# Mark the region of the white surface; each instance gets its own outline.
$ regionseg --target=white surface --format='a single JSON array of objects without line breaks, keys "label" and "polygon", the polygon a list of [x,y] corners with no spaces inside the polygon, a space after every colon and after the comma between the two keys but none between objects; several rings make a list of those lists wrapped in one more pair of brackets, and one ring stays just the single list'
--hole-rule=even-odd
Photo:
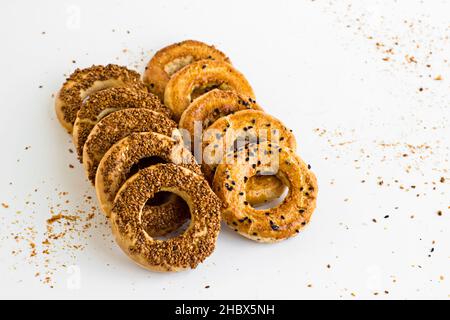
[{"label": "white surface", "polygon": [[[0,85],[1,111],[0,202],[10,206],[0,208],[0,298],[270,298],[305,299],[314,298],[431,298],[448,299],[450,295],[449,125],[450,91],[450,2],[444,0],[428,1],[209,1],[2,1],[0,7],[1,71]],[[85,197],[94,194],[74,154],[68,153],[72,141],[55,120],[52,95],[75,68],[97,64],[118,63],[142,71],[152,54],[161,47],[189,37],[214,44],[229,55],[235,66],[245,74],[254,87],[259,103],[293,129],[298,139],[300,155],[311,165],[319,180],[318,208],[309,227],[297,238],[274,245],[262,245],[243,239],[223,227],[215,253],[195,270],[177,274],[150,273],[136,266],[116,247],[104,218],[97,211],[91,227],[82,228],[86,222],[79,222],[61,239],[51,242],[49,255],[43,253],[47,219],[52,215],[51,208],[84,217],[96,202],[85,201]],[[33,257],[29,241],[36,243],[37,256]],[[406,55],[418,61],[407,63]],[[70,245],[83,245],[81,250]],[[443,80],[433,80],[439,74]]]}]

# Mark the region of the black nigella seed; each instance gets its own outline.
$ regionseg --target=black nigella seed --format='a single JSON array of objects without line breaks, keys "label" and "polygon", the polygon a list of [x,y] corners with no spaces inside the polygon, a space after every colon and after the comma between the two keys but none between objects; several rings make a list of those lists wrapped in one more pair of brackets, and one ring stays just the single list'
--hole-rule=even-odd
[{"label": "black nigella seed", "polygon": [[281,214],[281,219],[284,220],[286,218],[282,215]]},{"label": "black nigella seed", "polygon": [[299,209],[299,213],[304,213],[306,211],[303,209]]},{"label": "black nigella seed", "polygon": [[279,226],[275,224],[273,224],[272,223],[271,228],[275,231],[279,230]]},{"label": "black nigella seed", "polygon": [[206,65],[204,65],[203,64],[202,69],[205,69],[206,67]]},{"label": "black nigella seed", "polygon": [[283,141],[284,139],[284,137],[282,137],[281,136],[280,141]]},{"label": "black nigella seed", "polygon": [[245,184],[248,180],[248,177],[245,176],[244,179]]},{"label": "black nigella seed", "polygon": [[245,194],[243,192],[239,192],[239,195],[242,196]]},{"label": "black nigella seed", "polygon": [[249,204],[248,201],[244,201],[244,205],[248,205]]},{"label": "black nigella seed", "polygon": [[311,165],[309,163],[308,165],[308,169],[311,169]]},{"label": "black nigella seed", "polygon": [[253,232],[253,236],[257,236],[257,233],[255,232]]},{"label": "black nigella seed", "polygon": [[270,215],[270,212],[266,212],[265,215],[268,216]]},{"label": "black nigella seed", "polygon": [[301,232],[297,229],[295,230],[297,234],[298,233]]},{"label": "black nigella seed", "polygon": [[252,168],[255,169],[256,168],[256,164],[252,164]]},{"label": "black nigella seed", "polygon": [[233,187],[227,183],[226,182],[225,187],[228,191],[232,191],[233,189]]},{"label": "black nigella seed", "polygon": [[235,226],[239,225],[234,221],[231,223]]}]

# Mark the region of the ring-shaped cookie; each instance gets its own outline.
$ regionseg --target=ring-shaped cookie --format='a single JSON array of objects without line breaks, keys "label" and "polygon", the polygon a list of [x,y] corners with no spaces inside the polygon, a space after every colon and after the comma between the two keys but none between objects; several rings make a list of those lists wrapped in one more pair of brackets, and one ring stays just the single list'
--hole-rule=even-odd
[{"label": "ring-shaped cookie", "polygon": [[195,131],[201,131],[197,133],[199,135],[213,123],[220,118],[236,112],[249,109],[262,110],[262,108],[251,97],[247,97],[234,91],[226,91],[215,89],[195,99],[183,113],[179,123],[179,128],[187,130],[190,135],[192,144],[196,135]]},{"label": "ring-shaped cookie", "polygon": [[[117,194],[111,213],[112,230],[119,245],[125,253],[139,265],[150,270],[163,272],[172,271],[179,271],[189,268],[194,268],[203,261],[213,252],[220,227],[220,201],[210,188],[206,180],[201,176],[188,169],[172,164],[159,164],[142,170],[126,181]],[[172,192],[183,198],[190,208],[191,218],[189,227],[182,235],[166,240],[156,240],[147,233],[142,222],[142,210],[147,200],[160,191]]]},{"label": "ring-shaped cookie", "polygon": [[[230,164],[220,164],[217,169],[213,185],[214,190],[223,203],[222,218],[233,230],[250,239],[262,242],[277,242],[295,236],[308,223],[315,208],[318,189],[315,175],[309,170],[307,166],[291,149],[274,145],[269,142],[265,142],[258,145],[252,144],[247,149],[238,151],[238,163]],[[266,170],[271,171],[289,187],[289,192],[280,204],[270,209],[258,210],[249,205],[245,198],[245,181],[250,177]]]},{"label": "ring-shaped cookie", "polygon": [[67,79],[56,96],[55,103],[55,110],[61,125],[71,133],[78,112],[83,102],[87,97],[100,90],[112,87],[133,87],[139,90],[147,91],[146,86],[141,82],[139,73],[128,69],[124,67],[112,64],[108,64],[107,66],[95,65],[91,67],[83,69],[76,69]]},{"label": "ring-shaped cookie", "polygon": [[171,108],[174,113],[174,119],[178,121],[184,111],[196,98],[209,91],[215,88],[234,91],[241,93],[253,99],[255,98],[253,90],[243,74],[238,71],[228,63],[222,61],[206,60],[201,60],[193,63],[186,66],[173,75],[167,84],[164,96],[164,102],[167,107]]},{"label": "ring-shaped cookie", "polygon": [[[203,149],[202,170],[209,181],[213,180],[215,169],[218,164],[224,162],[225,155],[231,154],[240,146],[236,146],[236,142],[241,143],[261,141],[271,141],[281,146],[296,150],[296,139],[292,132],[279,120],[261,111],[253,110],[243,110],[219,119],[210,126],[203,134]],[[253,204],[258,204],[272,200],[280,196],[285,191],[284,184],[280,180],[273,176],[259,176],[251,179],[247,193],[247,201]]]},{"label": "ring-shaped cookie", "polygon": [[99,91],[90,96],[82,105],[77,115],[73,130],[73,141],[79,158],[82,163],[83,147],[91,131],[96,124],[107,115],[116,111],[129,108],[146,108],[163,114],[169,117],[172,115],[171,110],[164,106],[156,96],[150,93],[140,90],[136,90],[132,88],[122,87],[110,88]]},{"label": "ring-shaped cookie", "polygon": [[164,94],[165,88],[172,75],[185,66],[193,62],[206,59],[230,62],[224,53],[212,46],[199,41],[191,40],[186,40],[181,42],[170,45],[158,51],[152,58],[147,65],[144,75],[143,80],[149,88],[149,91],[155,94],[162,100],[164,99]]},{"label": "ring-shaped cookie", "polygon": [[[200,168],[192,154],[179,142],[169,137],[153,132],[145,132],[131,134],[113,145],[103,157],[98,167],[96,177],[95,186],[98,200],[102,209],[106,216],[109,216],[115,196],[120,188],[136,169],[142,169],[155,163],[173,163],[184,167],[200,175],[202,174]],[[179,216],[175,210],[162,210],[158,209],[158,213],[146,212],[155,223],[148,222],[149,228],[155,231],[162,230],[163,233],[168,233],[178,228],[185,219],[178,219]],[[156,232],[150,233],[153,237]],[[157,223],[160,219],[163,223]],[[150,219],[142,218],[146,221]]]},{"label": "ring-shaped cookie", "polygon": [[85,168],[88,179],[94,184],[98,165],[105,154],[112,146],[120,140],[133,133],[140,132],[154,132],[169,136],[176,137],[176,133],[178,132],[176,123],[164,115],[145,108],[131,108],[114,112],[110,114],[97,123],[92,130],[83,148],[83,164]]}]

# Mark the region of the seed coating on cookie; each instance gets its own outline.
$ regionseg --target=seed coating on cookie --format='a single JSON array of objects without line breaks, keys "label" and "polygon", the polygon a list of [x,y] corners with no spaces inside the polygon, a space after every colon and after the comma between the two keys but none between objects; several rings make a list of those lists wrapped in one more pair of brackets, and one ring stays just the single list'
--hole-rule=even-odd
[{"label": "seed coating on cookie", "polygon": [[97,123],[91,132],[83,148],[83,164],[85,168],[87,176],[92,183],[95,184],[95,177],[98,165],[106,152],[116,143],[120,140],[133,133],[140,132],[154,132],[169,136],[174,136],[177,131],[177,126],[175,122],[164,115],[144,108],[131,108],[115,112],[107,116]]},{"label": "seed coating on cookie", "polygon": [[124,87],[110,88],[99,91],[90,96],[82,105],[78,112],[73,131],[73,140],[79,158],[82,163],[83,147],[91,131],[99,121],[112,112],[129,108],[146,108],[163,114],[169,117],[172,116],[171,110],[164,106],[156,96],[150,93],[140,90]]},{"label": "seed coating on cookie", "polygon": [[55,102],[55,110],[61,125],[71,133],[78,112],[84,100],[89,96],[97,91],[112,87],[132,87],[139,90],[147,91],[146,86],[141,82],[139,73],[128,69],[124,67],[112,64],[105,66],[95,65],[85,69],[76,69],[67,79],[58,93]]},{"label": "seed coating on cookie", "polygon": [[164,96],[164,102],[167,107],[171,108],[174,113],[174,118],[178,121],[184,111],[196,98],[213,89],[228,90],[239,92],[255,100],[254,92],[249,83],[243,75],[229,64],[223,61],[203,60],[192,63],[186,66],[173,75],[167,84]]},{"label": "seed coating on cookie", "polygon": [[[202,170],[205,176],[209,181],[213,180],[215,171],[217,164],[225,162],[225,156],[232,155],[239,147],[252,142],[273,141],[271,142],[296,150],[296,141],[295,137],[289,129],[279,120],[261,111],[255,110],[243,110],[219,119],[208,128],[203,135],[203,153]],[[252,204],[258,204],[275,199],[283,193],[284,189],[284,184],[275,177],[267,177],[254,177],[251,182],[252,187],[247,194],[247,200]]]},{"label": "seed coating on cookie", "polygon": [[[222,217],[229,226],[245,237],[261,242],[274,242],[283,240],[298,234],[310,220],[312,214],[315,208],[318,189],[315,175],[309,170],[307,165],[289,148],[272,145],[268,141],[260,144],[253,144],[238,151],[238,158],[242,160],[235,164],[220,164],[217,169],[213,184],[214,190],[223,203]],[[267,171],[273,173],[289,187],[288,194],[281,204],[271,209],[259,210],[252,207],[245,199],[245,182],[248,178]]]},{"label": "seed coating on cookie", "polygon": [[173,163],[184,167],[200,175],[202,174],[199,166],[196,162],[192,154],[178,141],[164,135],[152,132],[144,132],[142,133],[134,133],[126,137],[113,145],[103,157],[98,167],[95,184],[98,198],[104,213],[109,216],[115,196],[120,188],[130,176],[146,167],[159,163]]},{"label": "seed coating on cookie", "polygon": [[165,87],[172,76],[174,74],[185,66],[193,62],[204,59],[230,62],[224,53],[212,46],[199,41],[191,40],[187,40],[170,45],[158,51],[149,62],[146,68],[143,79],[144,83],[148,86],[150,92],[155,93],[162,101],[164,98]]},{"label": "seed coating on cookie", "polygon": [[223,161],[224,156],[234,151],[239,147],[238,144],[242,145],[254,142],[271,141],[281,146],[285,146],[295,150],[296,148],[296,139],[292,132],[279,120],[262,111],[254,110],[243,110],[219,119],[210,126],[203,134],[203,154],[202,169],[205,175],[208,179],[212,179],[214,173],[214,169],[217,164]]},{"label": "seed coating on cookie", "polygon": [[[118,192],[111,214],[112,230],[119,245],[126,254],[138,264],[145,268],[156,271],[179,271],[189,268],[195,268],[213,252],[220,228],[220,201],[212,191],[204,178],[185,168],[172,164],[160,164],[142,170],[128,180]],[[191,220],[189,227],[182,235],[168,240],[155,240],[145,231],[142,221],[142,210],[147,200],[160,191],[172,192],[183,198],[190,208]]]}]

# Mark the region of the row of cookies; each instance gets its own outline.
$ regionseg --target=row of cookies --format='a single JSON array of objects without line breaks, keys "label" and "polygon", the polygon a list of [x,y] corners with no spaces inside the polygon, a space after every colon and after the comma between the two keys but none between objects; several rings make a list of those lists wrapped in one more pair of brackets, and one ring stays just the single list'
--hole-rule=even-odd
[{"label": "row of cookies", "polygon": [[[267,115],[256,102],[253,91],[245,77],[231,65],[230,60],[216,48],[197,41],[188,40],[164,48],[156,53],[147,66],[142,83],[138,73],[116,65],[98,66],[76,71],[67,79],[56,98],[56,112],[61,123],[72,135],[79,159],[84,165],[89,180],[95,185],[100,204],[106,215],[111,217],[113,231],[120,246],[134,261],[147,268],[160,271],[175,271],[194,267],[212,252],[220,226],[220,212],[229,226],[248,238],[264,242],[280,241],[296,234],[308,222],[314,208],[317,190],[315,177],[295,153],[295,137],[279,120]],[[210,145],[220,145],[230,133],[234,136],[237,131],[256,138],[242,148],[225,149],[224,154],[214,161],[203,161],[203,151]],[[261,157],[254,152],[255,148],[270,152],[288,152],[292,167],[261,176]],[[285,189],[289,185],[289,192],[282,204],[263,214],[252,206],[277,198]],[[160,242],[154,239],[177,229],[190,218],[189,228],[180,236]],[[245,161],[237,166],[224,163],[224,155],[244,155]],[[278,139],[274,144],[260,144],[263,129],[268,130],[267,140],[272,141],[271,133],[277,131]],[[200,138],[200,168],[189,150]],[[230,179],[230,171],[247,172],[250,167],[250,174],[244,176],[242,184]],[[155,181],[152,185],[136,186],[137,181]],[[203,172],[221,200],[216,197],[203,176]],[[180,253],[195,246],[197,254]],[[197,188],[186,189],[186,185],[191,185],[194,180]],[[301,184],[301,191],[291,188]],[[224,134],[207,134],[218,130]],[[166,181],[166,185],[160,185],[161,180]],[[178,248],[175,252],[166,248]],[[164,173],[173,177],[168,180]]]},{"label": "row of cookies", "polygon": [[[231,228],[246,237],[260,242],[270,242],[282,240],[295,235],[308,223],[315,208],[317,193],[317,184],[315,176],[296,153],[296,139],[292,132],[281,121],[266,113],[255,100],[255,95],[251,86],[243,74],[236,69],[226,55],[214,47],[197,41],[188,40],[164,48],[157,52],[148,64],[144,76],[144,81],[152,92],[159,96],[174,114],[174,119],[179,121],[179,129],[186,131],[185,142],[195,150],[196,142],[200,144],[199,152],[195,152],[196,158],[201,165],[203,173],[223,202],[223,218]],[[255,207],[278,198],[285,192],[287,185],[289,190],[284,200],[278,205],[263,211]],[[230,180],[231,172],[247,172],[242,181]],[[264,152],[273,157],[264,157],[278,164],[276,168],[267,169],[269,163],[263,164]],[[289,163],[290,167],[280,163],[280,158]],[[242,162],[238,161],[239,155],[243,155]]]},{"label": "row of cookies", "polygon": [[[110,218],[112,230],[119,245],[130,258],[147,269],[158,271],[176,271],[195,267],[213,252],[220,227],[220,203],[201,173],[201,169],[188,149],[184,147],[171,111],[162,104],[158,97],[149,92],[137,73],[116,65],[108,65],[76,70],[65,82],[57,95],[55,104],[56,112],[61,123],[72,135],[79,160],[83,163],[88,178],[95,188],[102,211]],[[171,177],[164,186],[156,183],[141,186],[130,195],[130,191],[139,179],[148,179],[157,175],[167,176],[172,173]],[[190,219],[190,226],[181,237],[159,241],[157,239],[177,230]],[[179,255],[188,248],[198,248],[195,255]],[[181,181],[176,190],[166,189],[169,185]],[[139,204],[139,215],[130,210]],[[208,230],[200,235],[199,228]],[[138,200],[140,194],[144,200],[141,204]],[[173,176],[173,171],[178,172],[176,180]],[[142,187],[152,187],[152,190],[143,190]],[[179,248],[175,255],[172,248]],[[188,190],[180,191],[188,186]]]}]

